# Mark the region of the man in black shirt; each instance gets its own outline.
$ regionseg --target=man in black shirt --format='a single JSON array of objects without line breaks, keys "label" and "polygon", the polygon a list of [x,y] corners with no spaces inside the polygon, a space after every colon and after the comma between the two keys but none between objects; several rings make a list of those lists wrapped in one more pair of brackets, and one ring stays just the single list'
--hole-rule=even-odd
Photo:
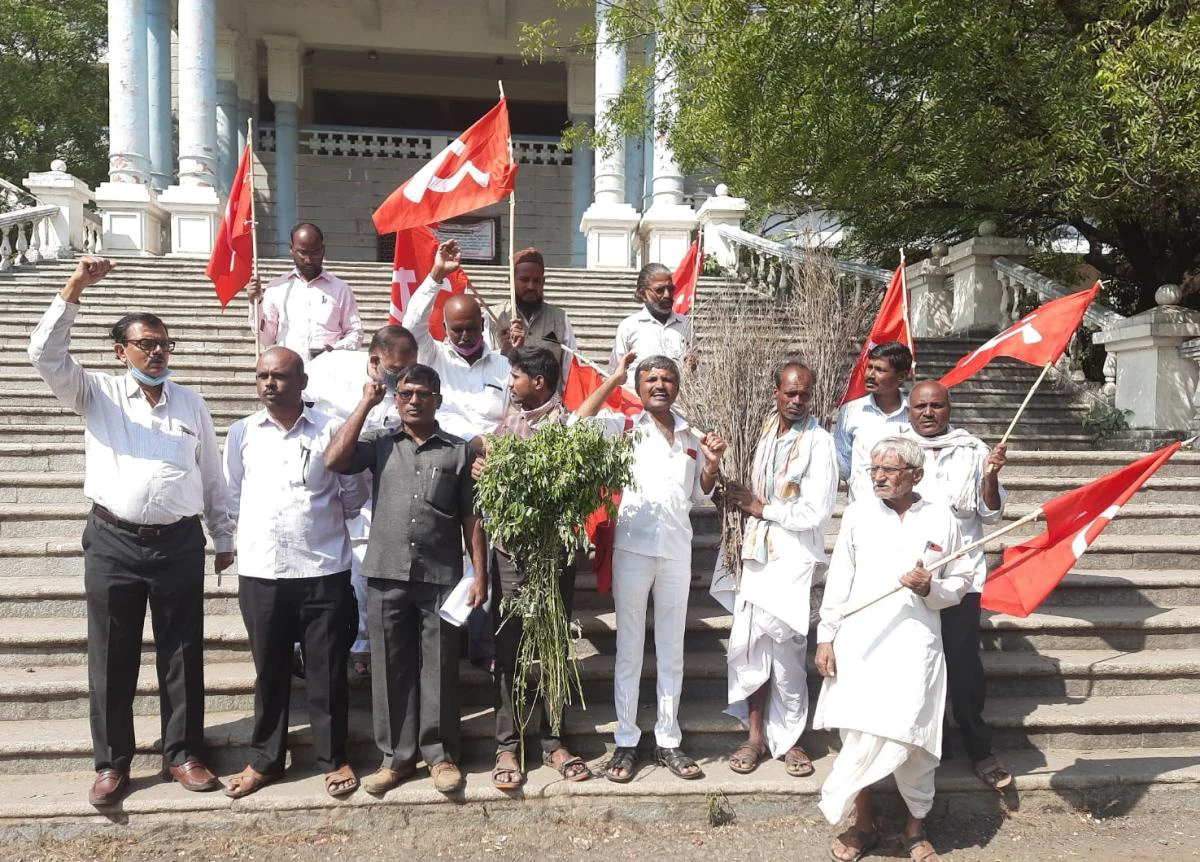
[{"label": "man in black shirt", "polygon": [[459,631],[439,616],[442,604],[463,575],[462,544],[468,546],[476,574],[467,603],[475,607],[486,599],[486,540],[474,506],[473,455],[464,440],[442,431],[434,417],[441,404],[440,379],[434,369],[416,363],[402,371],[395,396],[403,427],[360,434],[368,412],[385,398],[385,385],[372,380],[365,385],[363,399],[329,445],[325,460],[329,469],[346,474],[372,470],[374,507],[372,529],[362,570],[368,585],[368,633],[377,671],[372,674],[374,734],[384,759],[380,769],[361,783],[369,793],[384,793],[415,773],[418,754],[429,765],[435,788],[446,794],[460,789],[463,781],[459,767],[460,719],[457,692]]}]

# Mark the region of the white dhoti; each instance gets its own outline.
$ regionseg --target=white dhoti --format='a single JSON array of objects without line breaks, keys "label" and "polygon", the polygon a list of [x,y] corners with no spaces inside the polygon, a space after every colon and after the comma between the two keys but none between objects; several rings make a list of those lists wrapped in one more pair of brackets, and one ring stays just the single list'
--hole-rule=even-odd
[{"label": "white dhoti", "polygon": [[891,774],[912,817],[923,820],[931,809],[934,796],[934,774],[940,760],[922,747],[855,730],[841,730],[842,747],[821,790],[820,810],[831,824],[838,824],[850,813],[859,792]]}]

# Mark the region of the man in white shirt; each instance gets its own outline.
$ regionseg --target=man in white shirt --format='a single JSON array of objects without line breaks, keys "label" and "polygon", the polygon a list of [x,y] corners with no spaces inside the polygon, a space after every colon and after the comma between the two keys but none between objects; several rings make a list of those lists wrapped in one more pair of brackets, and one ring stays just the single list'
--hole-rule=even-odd
[{"label": "man in white shirt", "polygon": [[318,227],[310,223],[301,223],[292,229],[290,249],[295,269],[270,281],[264,291],[257,283],[249,288],[251,330],[254,331],[254,304],[262,300],[258,335],[260,347],[283,346],[293,350],[306,360],[325,352],[339,349],[358,350],[362,344],[363,329],[353,292],[345,282],[323,268],[325,249],[323,235]]},{"label": "man in white shirt", "polygon": [[[965,543],[972,543],[984,537],[984,526],[1001,522],[1007,495],[999,480],[999,473],[1006,463],[1006,446],[998,446],[991,450],[980,439],[950,425],[951,400],[949,391],[937,381],[927,380],[914,385],[909,398],[910,436],[925,452],[924,477],[916,489],[924,498],[949,506],[958,519]],[[949,700],[967,754],[978,777],[990,786],[1003,790],[1013,778],[992,750],[992,733],[982,715],[986,697],[986,680],[980,654],[980,597],[988,572],[982,546],[968,556],[973,572],[972,587],[959,604],[941,611],[942,642],[945,654]]]},{"label": "man in white shirt", "polygon": [[442,341],[435,340],[428,330],[435,300],[444,280],[460,267],[461,253],[457,241],[451,240],[439,245],[430,273],[410,299],[405,309],[403,324],[418,341],[418,362],[434,368],[441,381],[442,405],[436,417],[443,431],[469,442],[478,436],[493,433],[507,413],[510,366],[506,357],[486,344],[482,311],[476,299],[464,294],[450,296],[443,307],[446,335]]},{"label": "man in white shirt", "polygon": [[250,745],[252,756],[245,770],[229,779],[225,793],[232,798],[244,797],[284,774],[291,688],[291,653],[297,639],[304,645],[308,710],[318,768],[325,773],[325,790],[334,798],[353,792],[359,785],[346,756],[349,695],[346,663],[356,620],[355,598],[350,583],[351,544],[345,521],[356,514],[366,495],[362,484],[325,468],[325,450],[338,421],[305,405],[301,396],[307,382],[302,358],[292,350],[276,347],[263,352],[256,365],[256,387],[264,409],[230,426],[223,459],[237,531],[239,563],[239,601],[255,665],[255,713]]},{"label": "man in white shirt", "polygon": [[[698,764],[682,751],[678,712],[682,688],[685,624],[691,580],[692,507],[711,498],[726,444],[716,433],[699,434],[671,409],[679,393],[679,368],[666,356],[652,356],[640,362],[635,373],[636,391],[646,409],[631,421],[620,415],[602,420],[608,434],[635,433],[632,468],[637,487],[624,490],[620,503],[613,545],[613,593],[617,626],[614,698],[617,719],[616,748],[604,774],[617,784],[632,781],[636,768],[636,749],[641,736],[637,716],[648,599],[654,597],[654,631],[657,672],[656,762],[680,778],[697,779],[704,775]],[[611,393],[624,382],[635,354],[627,353],[610,376],[576,411],[580,420],[595,416]]]},{"label": "man in white shirt", "polygon": [[690,319],[673,311],[675,287],[671,271],[661,263],[649,263],[639,271],[635,296],[643,305],[642,309],[622,320],[617,329],[609,365],[610,371],[615,370],[626,353],[632,352],[641,357],[663,355],[691,370],[694,365],[693,347],[694,335]]},{"label": "man in white shirt", "polygon": [[726,500],[746,513],[740,580],[722,565],[714,576],[711,592],[733,615],[727,654],[729,712],[747,726],[749,738],[730,755],[729,767],[740,775],[754,771],[763,759],[783,757],[787,774],[801,778],[813,773],[811,759],[799,744],[808,716],[808,689],[805,663],[813,573],[826,562],[824,531],[832,516],[838,488],[838,474],[833,439],[809,413],[816,383],[815,374],[799,360],[790,360],[775,371],[775,408],[767,417],[753,458],[752,487],[726,483]]},{"label": "man in white shirt", "polygon": [[[306,368],[308,380],[304,395],[319,410],[345,422],[357,407],[363,386],[370,380],[383,384],[387,392],[394,396],[400,372],[417,361],[417,342],[406,328],[394,324],[385,326],[374,332],[367,354],[345,351],[328,352],[310,361]],[[350,654],[351,667],[359,677],[370,675],[370,650],[367,623],[367,584],[361,570],[368,543],[372,509],[369,479],[361,475],[354,478],[366,488],[367,498],[357,515],[346,524],[350,532],[352,551],[351,579],[358,607],[358,632]],[[364,425],[364,432],[398,426],[401,422],[393,397],[387,397],[369,413]]]},{"label": "man in white shirt", "polygon": [[936,563],[964,545],[956,516],[945,505],[927,500],[913,491],[923,478],[924,453],[913,441],[902,437],[885,437],[872,448],[870,472],[875,498],[860,498],[846,507],[828,574],[820,615],[815,663],[824,680],[813,721],[814,729],[838,729],[843,745],[822,788],[819,808],[832,825],[854,812],[853,824],[832,843],[831,858],[852,862],[878,843],[869,786],[891,774],[910,814],[900,839],[914,861],[937,862],[938,858],[923,829],[934,798],[934,774],[940,758],[946,679],[940,632],[940,610],[957,604],[971,586],[972,568],[965,556],[939,567]]},{"label": "man in white shirt", "polygon": [[162,321],[150,313],[127,314],[112,329],[115,356],[130,369],[122,376],[86,371],[67,351],[82,292],[103,279],[114,267],[113,261],[84,257],[30,336],[29,359],[60,402],[83,417],[85,425],[85,496],[94,504],[83,535],[88,624],[88,670],[91,725],[97,775],[88,798],[94,806],[111,805],[127,792],[134,745],[133,703],[142,656],[143,622],[148,601],[150,607],[160,691],[164,777],[176,780],[188,790],[215,790],[221,784],[204,764],[203,585],[205,539],[198,516],[203,512],[216,548],[215,570],[219,573],[233,564],[233,529],[214,428],[207,406],[198,394],[169,380],[169,358],[174,346]]},{"label": "man in white shirt", "polygon": [[877,346],[869,352],[865,378],[866,396],[844,404],[839,410],[834,433],[840,476],[846,480],[849,502],[861,498],[873,499],[872,481],[867,471],[870,465],[870,453],[874,444],[884,437],[903,433],[907,428],[909,404],[900,387],[910,377],[913,359],[911,351],[904,345],[897,342],[889,342]]}]

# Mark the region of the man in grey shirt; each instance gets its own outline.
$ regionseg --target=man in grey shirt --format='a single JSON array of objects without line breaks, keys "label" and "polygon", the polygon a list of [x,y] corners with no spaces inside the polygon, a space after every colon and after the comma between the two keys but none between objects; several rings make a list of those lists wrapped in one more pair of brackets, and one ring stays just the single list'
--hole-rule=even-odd
[{"label": "man in grey shirt", "polygon": [[382,794],[414,774],[418,753],[429,766],[436,790],[447,794],[462,788],[462,776],[459,767],[460,719],[457,692],[459,632],[439,616],[440,607],[463,576],[462,547],[467,544],[476,573],[467,602],[474,608],[486,599],[486,543],[480,520],[474,509],[473,455],[465,441],[441,430],[435,418],[441,403],[439,376],[431,367],[415,364],[402,371],[394,396],[403,426],[398,429],[382,429],[360,436],[367,414],[386,397],[384,384],[371,380],[364,387],[362,400],[328,446],[325,461],[328,468],[344,474],[372,470],[374,510],[363,573],[367,580],[368,632],[375,668],[372,677],[374,733],[384,761],[379,769],[361,783],[368,792]]}]

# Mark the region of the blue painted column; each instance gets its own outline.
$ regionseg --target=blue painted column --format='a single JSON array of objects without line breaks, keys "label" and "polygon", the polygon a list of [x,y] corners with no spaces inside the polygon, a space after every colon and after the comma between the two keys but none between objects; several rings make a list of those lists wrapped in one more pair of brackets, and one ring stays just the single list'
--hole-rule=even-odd
[{"label": "blue painted column", "polygon": [[149,156],[151,167],[151,181],[154,188],[161,190],[171,185],[175,169],[171,104],[171,10],[169,0],[147,0],[146,9],[147,33],[148,111]]},{"label": "blue painted column", "polygon": [[228,194],[235,176],[240,152],[237,148],[237,142],[239,138],[237,85],[235,81],[218,79],[217,86],[216,125],[218,164],[218,190],[222,195]]},{"label": "blue painted column", "polygon": [[107,11],[109,56],[108,69],[109,95],[109,181],[150,185],[150,140],[147,110],[149,103],[147,59],[148,44],[146,6],[145,0],[109,0]]},{"label": "blue painted column", "polygon": [[290,241],[290,231],[298,219],[296,169],[298,149],[298,105],[294,102],[276,101],[274,105],[275,111],[275,179],[272,197],[275,204],[276,232],[276,256],[286,256]]},{"label": "blue painted column", "polygon": [[[591,204],[593,192],[592,187],[594,167],[594,152],[591,147],[579,146],[572,151],[572,220],[573,232],[572,255],[572,266],[585,268],[587,261],[586,238],[578,229],[584,213]],[[572,114],[570,119],[573,125],[592,125],[592,116],[582,114]]]},{"label": "blue painted column", "polygon": [[625,143],[626,161],[625,188],[625,200],[641,213],[642,208],[645,183],[645,150],[644,135],[632,135],[626,137]]}]

